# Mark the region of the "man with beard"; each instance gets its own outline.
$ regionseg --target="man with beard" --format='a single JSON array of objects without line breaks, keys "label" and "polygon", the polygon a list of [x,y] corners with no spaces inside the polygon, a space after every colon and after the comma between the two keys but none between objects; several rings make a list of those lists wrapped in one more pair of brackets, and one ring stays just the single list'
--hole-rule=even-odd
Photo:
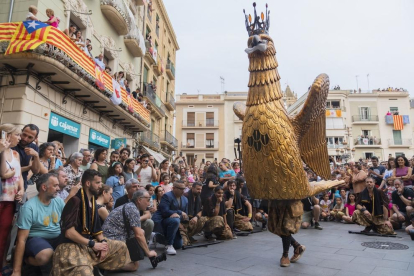
[{"label": "man with beard", "polygon": [[388,218],[388,199],[381,190],[375,187],[375,180],[371,177],[367,177],[365,181],[366,183],[366,188],[362,191],[360,195],[357,199],[356,205],[356,209],[352,216],[352,221],[359,225],[365,226],[365,229],[361,232],[368,233],[372,230],[380,234],[387,235],[391,235],[395,234],[391,223]]},{"label": "man with beard", "polygon": [[57,192],[57,196],[64,200],[65,204],[69,201],[69,199],[76,195],[80,188],[81,188],[81,184],[79,182],[77,185],[73,185],[69,193],[65,188],[67,186],[68,182],[68,177],[66,173],[63,168],[58,168],[60,169],[55,169],[49,172],[56,175],[58,179],[59,183],[59,191]]},{"label": "man with beard", "polygon": [[17,237],[16,248],[13,265],[13,275],[17,276],[22,274],[22,270],[23,258],[25,258],[27,265],[40,266],[43,275],[49,275],[51,267],[51,258],[55,249],[58,244],[61,231],[59,222],[65,204],[63,200],[57,196],[59,189],[59,183],[57,175],[52,173],[48,173],[41,176],[36,183],[36,187],[39,193],[28,201],[21,207],[21,211],[17,223],[18,228]]},{"label": "man with beard", "polygon": [[125,162],[129,157],[131,153],[131,150],[127,148],[122,148],[124,149],[121,149],[119,153],[120,153],[120,158],[119,162],[121,162],[124,166],[125,164]]},{"label": "man with beard", "polygon": [[[225,192],[225,203],[227,211],[227,221],[231,223],[233,221],[234,228],[233,231],[252,231],[253,227],[250,221],[252,217],[252,206],[248,200],[238,191],[236,189],[236,181],[231,180],[227,182],[229,190]],[[245,209],[245,208],[247,208],[247,215]]]},{"label": "man with beard", "polygon": [[24,188],[26,191],[28,182],[27,180],[28,172],[32,171],[33,174],[37,174],[42,166],[40,162],[39,155],[38,153],[39,149],[35,143],[33,143],[37,138],[39,133],[39,129],[36,125],[32,124],[27,124],[29,125],[24,126],[20,135],[21,137],[18,145],[12,149],[18,152],[20,156],[20,162],[23,180],[24,180]]},{"label": "man with beard", "polygon": [[199,182],[194,182],[190,191],[185,195],[188,200],[188,213],[189,221],[182,221],[179,228],[183,242],[183,247],[197,241],[193,238],[193,236],[201,232],[208,218],[202,215],[202,204],[200,195],[202,188],[202,184]]},{"label": "man with beard", "polygon": [[136,271],[136,266],[131,262],[126,244],[121,241],[108,240],[104,239],[95,199],[102,184],[102,178],[100,173],[94,170],[89,169],[84,172],[81,182],[83,186],[76,195],[70,199],[63,210],[61,220],[62,242],[56,249],[53,259],[53,264],[52,275],[56,276],[71,275],[93,275],[94,266],[106,270],[117,270],[121,269],[131,271]]}]

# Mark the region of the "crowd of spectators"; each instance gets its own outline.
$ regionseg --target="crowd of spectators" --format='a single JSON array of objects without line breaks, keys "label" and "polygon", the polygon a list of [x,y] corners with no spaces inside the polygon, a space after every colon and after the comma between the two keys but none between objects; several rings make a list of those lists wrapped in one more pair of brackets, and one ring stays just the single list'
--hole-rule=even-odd
[{"label": "crowd of spectators", "polygon": [[[154,157],[143,152],[136,158],[131,158],[131,149],[123,146],[118,150],[110,152],[103,147],[92,151],[83,148],[78,152],[66,153],[62,143],[56,141],[37,144],[39,128],[31,123],[21,130],[12,124],[2,124],[0,128],[2,135],[0,142],[1,160],[2,193],[0,199],[0,259],[13,259],[13,265],[4,264],[2,275],[24,275],[25,269],[36,269],[45,276],[51,271],[56,275],[85,271],[122,269],[126,271],[135,271],[146,254],[154,266],[166,257],[149,248],[164,244],[166,254],[177,255],[177,249],[194,244],[196,235],[203,235],[206,241],[236,239],[239,233],[250,233],[256,224],[266,231],[268,215],[268,201],[251,198],[241,170],[239,160],[203,161],[198,164],[196,158],[190,166],[184,156],[179,156],[172,161],[165,159],[157,166]],[[364,232],[375,231],[394,235],[394,229],[405,229],[408,233],[413,232],[414,218],[413,206],[414,192],[412,188],[414,162],[409,162],[405,156],[389,157],[388,161],[380,163],[376,157],[338,166],[332,158],[332,179],[345,180],[342,186],[319,195],[303,199],[304,214],[302,218],[302,228],[322,229],[321,221],[330,222],[355,223],[365,226]],[[28,185],[35,185],[38,194],[27,201],[26,192]],[[66,257],[69,252],[78,258],[83,258],[86,262],[81,265]],[[321,181],[319,177],[305,167],[309,181]],[[133,248],[141,252],[138,257],[127,244],[131,240],[135,241]],[[369,205],[371,194],[381,199]],[[380,212],[381,217],[373,216],[376,212]],[[11,257],[12,247],[16,248]]]},{"label": "crowd of spectators", "polygon": [[382,91],[397,92],[407,92],[407,90],[403,88],[389,87],[385,88],[382,89],[378,88],[377,91]]}]

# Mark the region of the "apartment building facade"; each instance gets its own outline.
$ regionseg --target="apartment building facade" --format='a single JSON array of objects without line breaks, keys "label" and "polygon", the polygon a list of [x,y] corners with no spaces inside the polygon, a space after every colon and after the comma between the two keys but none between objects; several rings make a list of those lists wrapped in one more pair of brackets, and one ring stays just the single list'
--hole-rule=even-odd
[{"label": "apartment building facade", "polygon": [[[4,55],[10,41],[5,40],[0,43],[0,69],[1,83],[0,94],[4,103],[0,113],[2,123],[11,123],[19,125],[34,123],[40,127],[39,143],[56,140],[60,140],[69,151],[75,151],[81,148],[94,148],[99,147],[116,148],[116,144],[126,143],[136,154],[142,144],[142,133],[148,133],[157,128],[153,110],[149,110],[136,100],[129,97],[126,89],[121,89],[122,103],[115,106],[110,99],[115,92],[112,86],[112,80],[109,74],[103,73],[104,89],[100,89],[95,85],[96,75],[88,69],[95,66],[93,59],[86,57],[82,48],[73,44],[60,32],[58,36],[69,45],[65,48],[49,47],[44,43],[32,51]],[[132,91],[143,86],[142,69],[147,51],[144,33],[147,11],[152,4],[152,12],[163,8],[162,2],[157,0],[155,4],[144,0],[107,0],[103,1],[83,0],[57,0],[12,1],[6,0],[3,6],[8,8],[0,10],[0,22],[20,22],[25,20],[29,5],[37,6],[39,20],[48,20],[44,10],[51,8],[60,20],[59,29],[62,31],[74,24],[82,34],[83,40],[90,39],[93,48],[91,52],[94,57],[102,53],[104,57],[104,63],[112,69],[112,73],[122,71]],[[174,148],[172,138],[164,135],[153,148],[165,154],[156,159],[162,159],[168,156]],[[168,103],[170,110],[167,116],[172,117],[174,104]],[[164,9],[164,14],[165,26],[171,25]],[[166,146],[165,152],[161,151],[163,141]],[[82,57],[82,62],[78,61],[77,57]],[[161,104],[165,106],[165,97]]]},{"label": "apartment building facade", "polygon": [[[412,109],[410,108],[409,93],[402,91],[376,91],[378,90],[356,92],[351,90],[330,90],[326,106],[326,135],[328,150],[328,154],[343,162],[368,158],[376,156],[382,159],[387,159],[389,155],[396,156],[404,153],[407,156],[413,156],[412,127],[410,122]],[[288,109],[288,113],[293,116],[297,114],[301,109],[309,93],[306,93],[294,104]],[[400,115],[402,120],[402,128],[394,124],[394,114]]]}]

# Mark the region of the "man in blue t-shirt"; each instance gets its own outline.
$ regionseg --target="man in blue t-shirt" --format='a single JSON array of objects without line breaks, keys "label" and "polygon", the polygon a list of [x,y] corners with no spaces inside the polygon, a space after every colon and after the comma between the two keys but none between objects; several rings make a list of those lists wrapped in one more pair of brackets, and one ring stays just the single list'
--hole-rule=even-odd
[{"label": "man in blue t-shirt", "polygon": [[385,170],[386,170],[384,166],[378,165],[378,159],[376,156],[372,156],[374,157],[371,157],[372,167],[369,168],[368,172],[369,176],[373,178],[375,182],[376,187],[380,186],[384,176]]},{"label": "man in blue t-shirt", "polygon": [[220,162],[219,166],[220,170],[219,175],[219,180],[222,185],[226,182],[230,180],[235,180],[236,176],[236,172],[235,174],[234,170],[228,169],[228,168],[224,162]]},{"label": "man in blue t-shirt", "polygon": [[40,266],[43,275],[49,275],[51,268],[51,260],[54,250],[58,246],[59,237],[61,232],[60,227],[60,218],[65,204],[63,200],[56,195],[59,190],[59,183],[57,175],[49,173],[41,176],[35,184],[39,194],[28,201],[21,207],[20,213],[17,222],[18,229],[16,247],[13,265],[13,271],[14,275],[20,275],[24,257],[27,264],[34,266]]}]

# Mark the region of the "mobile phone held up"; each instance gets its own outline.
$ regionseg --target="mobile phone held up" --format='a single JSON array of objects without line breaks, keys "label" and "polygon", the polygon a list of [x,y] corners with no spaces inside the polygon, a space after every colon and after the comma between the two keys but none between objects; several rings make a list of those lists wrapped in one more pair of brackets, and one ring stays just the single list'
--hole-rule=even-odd
[{"label": "mobile phone held up", "polygon": [[7,134],[3,129],[1,132],[1,139],[5,139],[6,141]]}]

